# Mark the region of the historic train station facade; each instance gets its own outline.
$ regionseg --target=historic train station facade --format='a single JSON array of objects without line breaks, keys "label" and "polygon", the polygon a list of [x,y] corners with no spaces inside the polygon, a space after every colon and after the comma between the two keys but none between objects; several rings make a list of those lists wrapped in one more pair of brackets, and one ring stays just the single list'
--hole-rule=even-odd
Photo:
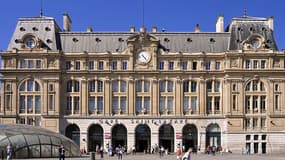
[{"label": "historic train station facade", "polygon": [[2,75],[0,117],[0,124],[15,123],[39,126],[62,134],[74,140],[82,150],[93,151],[97,145],[114,146],[122,145],[129,149],[134,145],[138,151],[143,151],[155,146],[161,146],[173,153],[178,146],[193,147],[195,151],[204,151],[207,146],[214,146],[240,153],[246,147],[250,148],[252,153],[272,153],[283,152],[285,148],[284,138],[285,132],[285,52],[278,50],[273,34],[274,28],[273,17],[265,18],[252,17],[245,15],[241,17],[233,18],[229,25],[224,29],[224,17],[219,15],[216,25],[216,32],[202,32],[197,24],[193,32],[169,32],[164,30],[160,31],[155,27],[148,30],[143,27],[136,31],[135,27],[130,27],[130,32],[94,32],[89,26],[85,32],[72,32],[71,27],[71,18],[65,13],[63,19],[63,30],[58,26],[54,18],[44,16],[28,18],[20,18],[7,50],[1,52],[2,60]]}]

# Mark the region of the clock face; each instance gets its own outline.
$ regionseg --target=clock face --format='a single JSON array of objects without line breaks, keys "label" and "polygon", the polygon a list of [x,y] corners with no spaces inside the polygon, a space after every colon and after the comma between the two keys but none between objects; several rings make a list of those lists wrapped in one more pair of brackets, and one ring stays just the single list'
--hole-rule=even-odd
[{"label": "clock face", "polygon": [[260,47],[261,44],[259,40],[257,39],[253,39],[251,42],[252,47],[256,49]]},{"label": "clock face", "polygon": [[148,63],[149,62],[151,58],[150,54],[146,51],[143,51],[139,52],[137,59],[139,62],[144,63]]},{"label": "clock face", "polygon": [[27,39],[25,43],[28,48],[34,48],[36,44],[36,41],[32,38],[28,38],[30,39]]}]

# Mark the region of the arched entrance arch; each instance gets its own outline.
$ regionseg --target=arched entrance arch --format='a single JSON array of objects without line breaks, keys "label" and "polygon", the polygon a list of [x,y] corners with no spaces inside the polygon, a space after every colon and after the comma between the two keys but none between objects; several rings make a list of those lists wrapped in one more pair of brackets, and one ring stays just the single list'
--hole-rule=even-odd
[{"label": "arched entrance arch", "polygon": [[196,126],[192,124],[187,124],[183,127],[182,132],[183,137],[182,141],[182,145],[184,146],[185,151],[187,151],[189,147],[193,148],[194,153],[195,152],[197,152],[198,135],[198,132]]},{"label": "arched entrance arch", "polygon": [[101,147],[99,146],[103,145],[103,128],[98,124],[94,124],[90,126],[88,130],[88,152],[92,151],[96,151],[96,146]]},{"label": "arched entrance arch", "polygon": [[151,146],[151,134],[149,126],[145,124],[141,124],[137,126],[135,130],[135,147],[137,152],[140,152],[149,151]]},{"label": "arched entrance arch", "polygon": [[173,152],[174,150],[174,131],[173,127],[169,124],[166,124],[162,125],[159,129],[159,146],[161,147],[165,147],[163,148],[168,149],[169,152]]},{"label": "arched entrance arch", "polygon": [[221,144],[221,130],[218,124],[210,124],[206,129],[206,146],[209,146],[214,147],[212,146],[219,147]]},{"label": "arched entrance arch", "polygon": [[123,146],[127,146],[127,130],[125,126],[121,124],[119,124],[115,125],[112,129],[112,142],[113,148],[115,148],[120,145]]},{"label": "arched entrance arch", "polygon": [[71,124],[67,126],[65,130],[65,136],[71,139],[79,146],[80,146],[80,131],[79,127],[75,124]]}]

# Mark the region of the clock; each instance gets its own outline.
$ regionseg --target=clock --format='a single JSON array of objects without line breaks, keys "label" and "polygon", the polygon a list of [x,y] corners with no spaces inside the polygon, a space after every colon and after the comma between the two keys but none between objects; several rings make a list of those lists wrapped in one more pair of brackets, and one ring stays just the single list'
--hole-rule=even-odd
[{"label": "clock", "polygon": [[149,52],[145,51],[142,51],[138,53],[137,58],[138,62],[145,64],[149,62],[151,58],[151,56]]},{"label": "clock", "polygon": [[253,39],[251,42],[252,47],[255,49],[259,48],[261,44],[260,40],[256,39]]},{"label": "clock", "polygon": [[36,45],[36,40],[33,38],[28,38],[27,40],[26,38],[25,45],[29,48],[34,48]]}]

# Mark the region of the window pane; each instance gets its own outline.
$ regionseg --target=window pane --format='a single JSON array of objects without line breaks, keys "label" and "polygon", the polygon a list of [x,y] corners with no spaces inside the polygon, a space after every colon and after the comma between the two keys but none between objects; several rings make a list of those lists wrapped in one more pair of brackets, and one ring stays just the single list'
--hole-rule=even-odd
[{"label": "window pane", "polygon": [[150,97],[144,97],[144,107],[148,112],[150,109]]},{"label": "window pane", "polygon": [[26,91],[26,82],[22,83],[20,87],[20,91]]},{"label": "window pane", "polygon": [[67,97],[67,109],[66,107],[67,111],[71,111],[72,109],[72,97]]},{"label": "window pane", "polygon": [[168,93],[169,92],[173,92],[173,82],[172,81],[168,81],[167,88]]},{"label": "window pane", "polygon": [[91,80],[93,81],[89,81],[88,90],[90,92],[95,92],[95,80]]},{"label": "window pane", "polygon": [[25,96],[20,96],[20,113],[25,113],[26,104],[25,106],[26,103],[25,102]]},{"label": "window pane", "polygon": [[124,61],[122,63],[122,70],[127,70],[127,63],[128,62]]},{"label": "window pane", "polygon": [[28,80],[27,83],[28,81],[27,85],[28,83],[28,89],[27,87],[28,91],[33,91],[33,87],[34,81],[32,80]]},{"label": "window pane", "polygon": [[189,92],[189,81],[184,81],[183,84],[183,92]]},{"label": "window pane", "polygon": [[99,61],[98,64],[98,70],[103,70],[104,69],[104,65],[103,61]]},{"label": "window pane", "polygon": [[118,111],[119,109],[118,101],[118,97],[113,97],[112,100],[112,110],[114,111]]},{"label": "window pane", "polygon": [[136,97],[136,111],[139,112],[141,111],[142,107],[142,97]]},{"label": "window pane", "polygon": [[159,84],[159,88],[160,92],[165,92],[165,83],[166,85],[165,81],[160,81]]},{"label": "window pane", "polygon": [[118,92],[118,81],[112,81],[112,92]]},{"label": "window pane", "polygon": [[35,96],[35,109],[36,113],[41,113],[41,96]]},{"label": "window pane", "polygon": [[196,111],[197,109],[197,97],[191,97],[191,107],[192,111]]},{"label": "window pane", "polygon": [[191,92],[196,92],[197,88],[197,82],[193,81],[191,83]]},{"label": "window pane", "polygon": [[185,97],[184,95],[183,102],[183,110],[184,112],[188,111],[189,107],[189,97]]},{"label": "window pane", "polygon": [[28,113],[32,113],[33,111],[33,96],[27,96],[27,103]]},{"label": "window pane", "polygon": [[52,111],[54,110],[54,96],[53,95],[49,95],[49,110]]},{"label": "window pane", "polygon": [[127,89],[126,85],[127,86],[125,81],[120,81],[121,83],[120,92],[126,92],[126,87]]},{"label": "window pane", "polygon": [[88,66],[89,66],[89,70],[94,70],[94,61],[89,61]]},{"label": "window pane", "polygon": [[91,96],[93,97],[89,97],[88,103],[89,105],[88,110],[89,108],[89,113],[94,113],[95,109],[95,97]]},{"label": "window pane", "polygon": [[74,81],[74,86],[75,84],[74,88],[74,92],[79,92],[80,88],[79,90],[80,86],[79,88],[79,82],[78,81]]},{"label": "window pane", "polygon": [[220,92],[220,82],[215,82],[215,92]]},{"label": "window pane", "polygon": [[120,106],[121,110],[125,112],[126,110],[126,97],[121,97],[121,99],[120,104],[121,102]]},{"label": "window pane", "polygon": [[35,80],[35,91],[40,91],[40,87],[39,82],[38,84]]},{"label": "window pane", "polygon": [[79,102],[79,98],[80,97],[76,96],[74,98],[74,111],[77,112],[79,111],[79,104],[80,106]]},{"label": "window pane", "polygon": [[136,82],[136,92],[142,92],[142,81],[140,80]]},{"label": "window pane", "polygon": [[144,81],[144,92],[149,92],[150,86],[150,82],[148,81]]},{"label": "window pane", "polygon": [[26,66],[25,62],[26,64],[26,61],[25,60],[21,60],[20,63],[20,68],[25,68]]},{"label": "window pane", "polygon": [[28,68],[34,68],[33,64],[33,60],[28,60]]},{"label": "window pane", "polygon": [[159,110],[160,112],[164,112],[165,108],[165,97],[162,97],[161,95],[160,99],[159,103],[160,102],[159,106]]},{"label": "window pane", "polygon": [[72,92],[72,81],[68,81],[67,84],[67,92]]},{"label": "window pane", "polygon": [[97,91],[98,92],[103,92],[103,81],[100,81],[99,79],[98,83],[97,88],[98,86]]},{"label": "window pane", "polygon": [[99,96],[101,97],[97,97],[97,109],[99,112],[103,112],[103,97]]},{"label": "window pane", "polygon": [[173,111],[174,100],[173,97],[168,97],[167,100],[167,107],[169,111]]}]

